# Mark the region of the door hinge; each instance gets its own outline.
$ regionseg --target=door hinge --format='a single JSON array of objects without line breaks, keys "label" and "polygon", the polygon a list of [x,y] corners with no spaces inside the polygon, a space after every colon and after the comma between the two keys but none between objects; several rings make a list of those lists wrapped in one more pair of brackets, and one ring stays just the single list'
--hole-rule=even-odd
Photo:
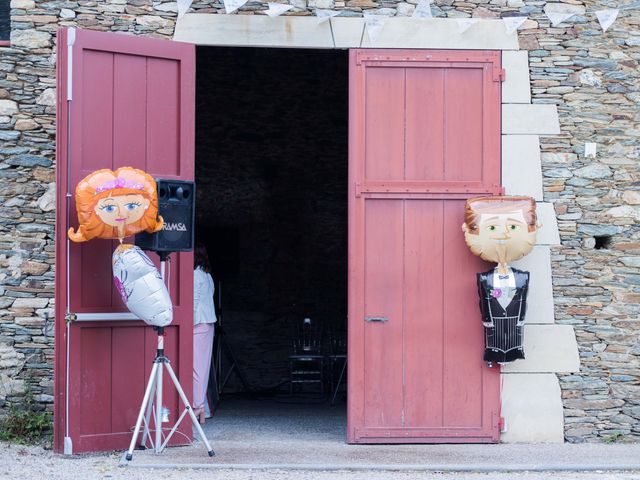
[{"label": "door hinge", "polygon": [[501,68],[499,69],[494,69],[494,81],[497,82],[504,82],[506,78],[506,73],[505,69]]},{"label": "door hinge", "polygon": [[77,315],[73,313],[66,313],[65,316],[65,320],[67,324],[77,321]]},{"label": "door hinge", "polygon": [[367,322],[386,322],[388,321],[388,317],[370,317],[368,316],[363,319]]}]

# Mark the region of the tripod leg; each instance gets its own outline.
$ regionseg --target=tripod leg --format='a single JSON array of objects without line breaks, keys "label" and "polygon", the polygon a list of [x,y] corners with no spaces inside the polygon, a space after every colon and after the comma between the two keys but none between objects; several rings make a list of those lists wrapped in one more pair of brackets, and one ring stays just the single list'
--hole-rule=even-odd
[{"label": "tripod leg", "polygon": [[162,367],[166,363],[161,362],[157,370],[156,391],[156,410],[155,429],[156,427],[155,436],[155,453],[161,453],[162,439],[162,410],[163,406],[162,402],[163,394],[163,371]]},{"label": "tripod leg", "polygon": [[208,456],[213,456],[214,452],[210,445],[198,420],[194,413],[186,396],[169,362],[164,364],[185,407],[189,414],[193,424],[198,433],[206,447],[208,452]]},{"label": "tripod leg", "polygon": [[147,386],[139,413],[137,419],[130,445],[127,453],[126,458],[129,462],[132,458],[133,452],[135,445],[136,440],[139,434],[140,429],[144,413],[145,413],[145,408],[150,400],[154,384],[154,380],[156,377],[156,372],[158,368],[158,364],[154,363]]},{"label": "tripod leg", "polygon": [[[144,418],[145,419],[144,424],[143,434],[139,445],[141,448],[145,448],[147,437],[148,435],[150,438],[150,422],[151,414],[153,407],[153,402],[149,401],[147,405],[146,412]],[[157,375],[152,375],[153,382],[152,391],[154,391],[157,379]]]}]

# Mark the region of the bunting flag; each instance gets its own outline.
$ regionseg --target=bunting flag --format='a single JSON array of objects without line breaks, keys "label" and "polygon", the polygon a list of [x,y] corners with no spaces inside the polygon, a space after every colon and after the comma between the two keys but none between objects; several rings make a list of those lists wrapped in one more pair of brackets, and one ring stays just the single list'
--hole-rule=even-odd
[{"label": "bunting flag", "polygon": [[619,13],[619,9],[609,9],[605,10],[596,11],[595,14],[604,32],[606,32],[609,27],[613,24],[617,17]]},{"label": "bunting flag", "polygon": [[178,19],[179,18],[180,18],[188,11],[191,6],[193,0],[177,0]]},{"label": "bunting flag", "polygon": [[237,10],[245,4],[246,4],[248,0],[223,0],[224,2],[225,10],[226,14],[228,14],[232,13]]},{"label": "bunting flag", "polygon": [[507,17],[503,17],[502,19],[504,23],[507,34],[511,34],[517,30],[527,19],[527,16],[509,16]]},{"label": "bunting flag", "polygon": [[377,15],[365,12],[363,12],[367,31],[369,38],[372,42],[376,40],[380,34],[389,16],[383,15]]},{"label": "bunting flag", "polygon": [[327,21],[331,18],[336,16],[340,14],[340,11],[333,10],[317,9],[315,11],[317,18],[317,24],[321,24]]},{"label": "bunting flag", "polygon": [[412,18],[433,18],[431,7],[431,0],[420,0],[412,15]]},{"label": "bunting flag", "polygon": [[277,3],[268,3],[268,9],[264,13],[270,17],[273,18],[281,15],[287,11],[293,8],[293,5]]},{"label": "bunting flag", "polygon": [[562,23],[570,18],[575,15],[575,12],[571,12],[567,11],[566,12],[558,11],[554,11],[547,5],[544,10],[545,14],[549,19],[554,27]]},{"label": "bunting flag", "polygon": [[463,33],[467,31],[470,27],[477,23],[480,20],[477,18],[459,18],[455,20],[457,20],[458,28],[459,33]]}]

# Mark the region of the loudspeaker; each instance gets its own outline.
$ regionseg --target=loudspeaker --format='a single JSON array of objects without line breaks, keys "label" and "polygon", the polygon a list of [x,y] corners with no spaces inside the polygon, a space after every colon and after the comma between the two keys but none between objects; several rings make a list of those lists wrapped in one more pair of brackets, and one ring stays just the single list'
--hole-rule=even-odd
[{"label": "loudspeaker", "polygon": [[189,251],[193,249],[194,245],[195,188],[195,183],[191,181],[156,179],[158,194],[158,213],[164,218],[164,225],[162,230],[153,234],[143,232],[135,236],[135,244],[143,249],[159,252],[174,252]]}]

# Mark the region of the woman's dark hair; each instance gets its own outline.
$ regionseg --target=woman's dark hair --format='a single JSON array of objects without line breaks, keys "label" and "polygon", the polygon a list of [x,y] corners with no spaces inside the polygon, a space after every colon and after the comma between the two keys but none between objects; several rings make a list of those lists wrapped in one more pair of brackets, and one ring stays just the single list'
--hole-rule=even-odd
[{"label": "woman's dark hair", "polygon": [[200,268],[207,273],[211,273],[211,269],[209,260],[206,248],[202,243],[198,242],[195,247],[194,252],[194,269]]}]

